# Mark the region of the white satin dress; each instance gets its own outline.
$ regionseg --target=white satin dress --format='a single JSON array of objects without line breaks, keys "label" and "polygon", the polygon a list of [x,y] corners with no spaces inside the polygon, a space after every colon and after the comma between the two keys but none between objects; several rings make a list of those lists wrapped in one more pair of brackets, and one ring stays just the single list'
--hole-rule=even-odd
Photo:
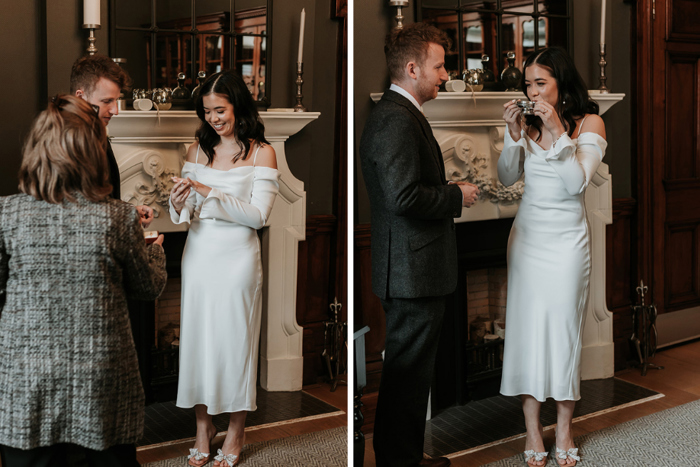
[{"label": "white satin dress", "polygon": [[524,193],[510,235],[508,245],[508,271],[506,327],[501,393],[505,395],[530,395],[542,403],[549,397],[559,401],[580,399],[580,362],[585,311],[589,291],[590,259],[590,237],[584,201],[585,190],[603,158],[608,143],[596,133],[586,132],[573,139],[564,134],[552,149],[544,150],[523,131],[518,142],[514,142],[506,128],[503,148],[498,163],[498,177],[506,187],[516,182],[524,171]]},{"label": "white satin dress", "polygon": [[182,260],[181,324],[180,337],[180,365],[176,406],[189,409],[197,404],[205,404],[209,414],[256,410],[256,388],[258,353],[261,317],[261,299],[263,275],[257,231],[266,224],[279,188],[279,172],[274,168],[255,166],[256,148],[253,166],[243,166],[223,171],[198,163],[199,147],[195,163],[185,162],[182,171],[182,178],[188,177],[212,188],[206,198],[192,191],[180,214],[170,207],[171,220],[175,223],[188,222],[190,226]]}]

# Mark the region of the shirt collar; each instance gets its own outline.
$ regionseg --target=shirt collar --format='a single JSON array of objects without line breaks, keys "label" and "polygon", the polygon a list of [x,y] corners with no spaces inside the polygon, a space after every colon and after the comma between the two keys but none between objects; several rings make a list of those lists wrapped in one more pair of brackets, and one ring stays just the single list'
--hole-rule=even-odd
[{"label": "shirt collar", "polygon": [[422,108],[419,104],[417,100],[407,91],[403,88],[396,84],[392,83],[389,89],[396,92],[400,94],[406,98],[422,113]]}]

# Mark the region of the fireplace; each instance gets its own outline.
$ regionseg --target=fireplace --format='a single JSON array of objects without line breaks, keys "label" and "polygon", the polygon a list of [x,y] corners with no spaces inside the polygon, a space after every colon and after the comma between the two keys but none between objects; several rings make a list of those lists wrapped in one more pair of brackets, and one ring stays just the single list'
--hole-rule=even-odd
[{"label": "fireplace", "polygon": [[[508,100],[523,97],[519,92],[480,92],[476,93],[439,93],[437,99],[427,102],[422,109],[431,126],[442,151],[448,180],[466,180],[479,186],[483,196],[471,209],[464,208],[457,222],[457,231],[459,275],[458,289],[448,300],[436,367],[436,373],[431,395],[431,410],[436,411],[456,403],[462,404],[478,395],[468,383],[471,377],[466,373],[474,353],[467,350],[471,314],[482,312],[483,302],[474,302],[469,306],[470,290],[468,277],[475,277],[477,271],[506,268],[507,239],[524,189],[521,181],[510,187],[505,187],[497,181],[497,161],[503,146],[505,125],[502,119],[503,104]],[[591,276],[589,297],[583,336],[581,364],[582,380],[605,378],[613,375],[613,359],[612,318],[605,304],[605,227],[612,222],[612,200],[611,179],[607,164],[601,163],[585,194],[586,209],[591,233]],[[625,94],[599,94],[595,91],[590,91],[593,98],[599,103],[601,114],[623,98]],[[499,377],[484,382],[488,394],[488,383],[496,386]],[[485,312],[490,316],[501,312],[497,307]],[[382,94],[371,94],[372,100],[378,101]],[[493,270],[496,275],[504,274]]]},{"label": "fireplace", "polygon": [[[266,128],[266,137],[276,151],[280,177],[280,191],[265,228],[260,231],[264,276],[260,355],[260,384],[267,391],[295,391],[301,389],[303,368],[302,345],[303,329],[296,323],[296,299],[298,242],[305,239],[306,197],[303,183],[291,173],[286,160],[285,141],[321,115],[317,112],[293,112],[289,111],[260,112]],[[113,118],[108,128],[114,153],[120,169],[122,199],[135,205],[144,204],[151,206],[155,212],[155,218],[149,229],[165,233],[169,252],[176,251],[167,258],[169,268],[179,269],[180,257],[188,224],[175,225],[170,220],[166,205],[173,175],[179,175],[186,156],[187,146],[194,141],[194,134],[200,122],[194,111],[176,111],[154,112],[124,111]],[[137,343],[138,349],[155,345],[155,333],[179,314],[178,274],[174,274],[169,281],[165,294],[159,301],[159,310],[155,313],[151,312],[147,323],[135,330],[147,342]],[[173,335],[161,335],[162,340],[176,337],[176,324],[172,324]]]}]

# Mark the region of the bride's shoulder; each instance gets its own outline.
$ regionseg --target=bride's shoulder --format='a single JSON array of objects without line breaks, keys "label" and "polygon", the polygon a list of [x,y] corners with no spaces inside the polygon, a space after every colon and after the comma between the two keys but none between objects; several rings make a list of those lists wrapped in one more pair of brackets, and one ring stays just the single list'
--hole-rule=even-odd
[{"label": "bride's shoulder", "polygon": [[580,133],[595,133],[599,135],[604,138],[606,138],[605,126],[603,120],[599,115],[595,114],[586,114],[576,123],[582,125],[580,129]]},{"label": "bride's shoulder", "polygon": [[271,145],[262,143],[264,144],[260,144],[259,148],[256,148],[257,154],[255,158],[255,165],[258,166],[267,167],[277,169],[277,165],[276,154],[274,149]]},{"label": "bride's shoulder", "polygon": [[194,143],[190,145],[187,151],[186,160],[188,162],[192,162],[193,164],[196,160],[196,158],[197,152],[199,148],[199,143],[200,142],[196,141]]}]

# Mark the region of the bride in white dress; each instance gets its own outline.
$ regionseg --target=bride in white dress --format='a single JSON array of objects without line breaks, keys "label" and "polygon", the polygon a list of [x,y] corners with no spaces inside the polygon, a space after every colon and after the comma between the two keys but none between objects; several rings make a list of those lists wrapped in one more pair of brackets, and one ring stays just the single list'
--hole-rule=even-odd
[{"label": "bride in white dress", "polygon": [[176,223],[188,222],[190,226],[182,260],[180,360],[177,407],[196,408],[197,432],[194,448],[190,449],[189,465],[202,466],[209,461],[211,440],[217,432],[212,422],[212,414],[231,413],[226,439],[215,457],[214,466],[231,467],[237,463],[244,443],[244,428],[247,411],[256,410],[256,389],[258,350],[261,316],[262,269],[257,231],[265,225],[279,189],[275,151],[264,138],[264,129],[249,91],[239,75],[230,71],[213,75],[204,84],[196,105],[197,113],[202,123],[196,135],[198,141],[190,146],[182,172],[171,192],[171,219]]},{"label": "bride in white dress", "polygon": [[540,420],[540,404],[550,397],[556,401],[557,419],[555,458],[560,465],[573,467],[580,458],[573,442],[572,421],[575,402],[580,399],[580,364],[583,324],[589,288],[590,261],[589,232],[584,202],[585,191],[605,153],[606,145],[604,123],[598,115],[598,105],[590,99],[584,83],[567,53],[561,49],[549,48],[529,57],[524,66],[523,85],[527,98],[535,102],[534,115],[523,118],[514,100],[504,105],[504,119],[507,124],[503,149],[498,162],[498,177],[506,187],[516,182],[524,172],[525,190],[509,237],[508,254],[508,292],[504,357],[501,394],[521,396],[527,431],[524,457],[529,466],[544,466],[547,460]]}]

